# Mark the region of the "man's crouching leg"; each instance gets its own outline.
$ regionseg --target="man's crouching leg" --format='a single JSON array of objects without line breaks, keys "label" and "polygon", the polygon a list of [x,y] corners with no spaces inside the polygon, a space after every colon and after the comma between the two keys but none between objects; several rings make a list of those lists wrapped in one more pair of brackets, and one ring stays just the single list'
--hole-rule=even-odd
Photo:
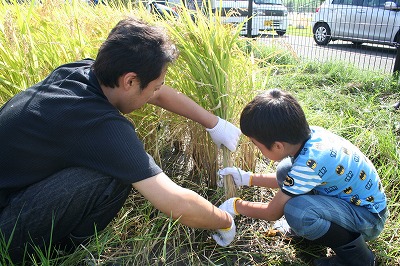
[{"label": "man's crouching leg", "polygon": [[0,229],[6,243],[10,241],[8,252],[14,262],[21,261],[26,251],[32,254],[34,246],[41,249],[48,248],[51,244],[70,249],[82,243],[107,226],[121,209],[132,189],[131,184],[125,184],[109,176],[86,168],[67,168],[10,196],[8,205],[0,212]]}]

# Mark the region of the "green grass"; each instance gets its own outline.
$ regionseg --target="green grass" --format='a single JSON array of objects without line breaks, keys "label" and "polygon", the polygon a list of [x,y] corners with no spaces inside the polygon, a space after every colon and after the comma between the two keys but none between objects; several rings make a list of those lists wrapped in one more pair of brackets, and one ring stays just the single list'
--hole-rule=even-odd
[{"label": "green grass", "polygon": [[[94,57],[98,46],[118,20],[128,14],[135,14],[148,20],[165,24],[175,38],[182,53],[181,59],[171,67],[166,80],[168,84],[180,89],[213,112],[216,102],[206,100],[215,85],[227,86],[228,90],[213,99],[225,98],[229,104],[229,116],[235,123],[244,104],[261,90],[278,87],[292,92],[303,106],[310,124],[325,127],[347,138],[358,146],[375,164],[387,191],[391,216],[381,236],[370,243],[381,265],[400,265],[400,222],[397,218],[400,213],[400,164],[400,111],[395,111],[389,106],[400,99],[399,79],[385,73],[361,70],[344,62],[331,62],[323,63],[300,61],[289,47],[260,45],[253,40],[235,37],[235,29],[216,27],[205,20],[196,28],[189,21],[161,20],[151,17],[145,11],[121,6],[98,6],[93,8],[78,2],[71,5],[53,2],[42,5],[10,5],[0,2],[0,104],[27,86],[40,80],[59,64],[87,57]],[[312,259],[324,254],[326,249],[304,243],[294,243],[280,237],[269,237],[265,234],[272,223],[243,217],[236,218],[237,234],[235,241],[226,248],[216,246],[210,231],[190,228],[172,220],[155,209],[139,193],[133,193],[113,222],[103,231],[98,233],[89,244],[79,247],[73,254],[63,254],[51,249],[27,255],[33,265],[106,265],[111,262],[125,265],[308,265]],[[207,139],[204,129],[150,105],[130,115],[146,148],[166,170],[177,183],[194,190],[217,205],[224,200],[224,192],[208,184],[208,174],[194,167],[191,149],[182,154],[185,163],[169,157],[170,140],[186,138],[188,132],[200,134]],[[236,165],[253,170],[270,168],[244,136],[240,148],[232,155]],[[244,188],[237,191],[238,195],[246,199],[268,201],[275,191],[258,188]],[[0,265],[13,265],[7,258],[6,242],[0,240]],[[200,154],[213,145],[209,140],[195,148]],[[199,61],[204,69],[197,69]],[[219,43],[228,39],[230,43]]]}]

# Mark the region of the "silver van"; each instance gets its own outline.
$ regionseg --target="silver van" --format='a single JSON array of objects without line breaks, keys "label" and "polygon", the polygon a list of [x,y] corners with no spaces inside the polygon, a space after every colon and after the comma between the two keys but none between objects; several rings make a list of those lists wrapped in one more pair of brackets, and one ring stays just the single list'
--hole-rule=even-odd
[{"label": "silver van", "polygon": [[400,27],[400,0],[389,1],[385,0],[326,0],[316,11],[312,20],[312,29],[315,42],[319,45],[327,45],[330,41],[341,40],[350,41],[355,44],[370,43],[382,44],[396,46],[400,43],[400,35],[399,31]]}]

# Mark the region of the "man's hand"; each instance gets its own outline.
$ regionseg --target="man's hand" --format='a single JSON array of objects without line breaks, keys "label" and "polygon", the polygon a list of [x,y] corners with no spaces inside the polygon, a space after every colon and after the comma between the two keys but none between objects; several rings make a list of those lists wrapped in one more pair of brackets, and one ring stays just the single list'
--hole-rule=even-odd
[{"label": "man's hand", "polygon": [[231,123],[225,120],[218,117],[218,122],[215,127],[210,129],[206,128],[206,129],[209,133],[213,141],[217,146],[219,148],[221,148],[221,144],[228,148],[231,152],[235,152],[239,139],[241,133],[240,129],[235,126]]},{"label": "man's hand", "polygon": [[213,239],[221,246],[227,246],[233,241],[236,234],[236,228],[233,217],[231,217],[232,219],[232,223],[230,227],[225,229],[218,229],[216,234],[212,235]]},{"label": "man's hand", "polygon": [[[218,171],[218,174],[222,180],[224,175],[232,175],[232,176],[237,187],[244,186],[251,186],[252,184],[252,177],[253,173],[244,171],[239,168],[235,167],[227,167]],[[223,185],[223,182],[218,182],[218,184],[220,187],[222,183]]]}]

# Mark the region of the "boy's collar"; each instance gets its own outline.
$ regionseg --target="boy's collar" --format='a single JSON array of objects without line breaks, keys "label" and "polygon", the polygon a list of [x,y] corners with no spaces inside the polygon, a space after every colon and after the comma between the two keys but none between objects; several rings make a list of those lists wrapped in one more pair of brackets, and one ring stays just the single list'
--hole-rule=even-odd
[{"label": "boy's collar", "polygon": [[311,137],[311,133],[310,133],[307,139],[304,140],[301,146],[294,156],[293,155],[293,159],[296,159],[300,153],[303,149],[305,144]]}]

